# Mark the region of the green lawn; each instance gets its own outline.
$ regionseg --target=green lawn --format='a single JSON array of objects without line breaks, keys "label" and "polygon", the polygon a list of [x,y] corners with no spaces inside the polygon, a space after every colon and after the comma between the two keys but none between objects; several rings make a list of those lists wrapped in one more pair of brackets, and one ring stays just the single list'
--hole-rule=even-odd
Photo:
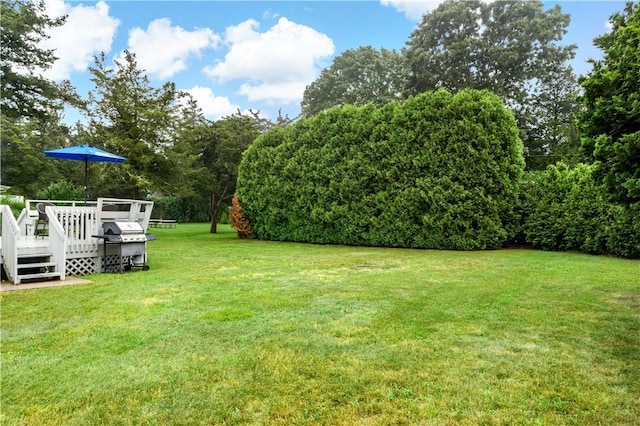
[{"label": "green lawn", "polygon": [[573,425],[640,425],[640,262],[608,257],[517,249],[476,252],[461,252],[328,246],[241,240],[224,225],[218,234],[208,234],[208,224],[179,224],[176,229],[155,229],[158,240],[149,243],[150,270],[90,276],[92,284],[11,292],[1,294],[1,425],[186,425],[190,424],[323,425],[460,425],[491,424]]}]

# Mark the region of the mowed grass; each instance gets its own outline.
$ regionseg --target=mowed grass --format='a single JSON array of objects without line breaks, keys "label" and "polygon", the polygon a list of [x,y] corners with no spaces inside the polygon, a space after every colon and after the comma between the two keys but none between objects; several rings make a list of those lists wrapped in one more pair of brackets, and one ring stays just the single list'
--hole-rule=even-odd
[{"label": "mowed grass", "polygon": [[229,228],[221,225],[219,234],[208,234],[208,224],[179,224],[176,229],[157,229],[157,241],[149,243],[150,270],[89,276],[92,284],[2,293],[1,306],[2,345],[1,424],[6,425],[304,425],[499,425],[640,425],[640,262],[608,257],[517,249],[476,252],[462,252],[310,245],[237,239]]}]

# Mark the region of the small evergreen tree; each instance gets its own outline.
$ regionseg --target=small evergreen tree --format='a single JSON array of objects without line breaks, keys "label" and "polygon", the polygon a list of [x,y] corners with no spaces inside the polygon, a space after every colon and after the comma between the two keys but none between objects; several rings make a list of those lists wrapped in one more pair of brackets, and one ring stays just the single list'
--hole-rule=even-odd
[{"label": "small evergreen tree", "polygon": [[245,218],[243,214],[242,207],[238,199],[237,195],[234,195],[232,199],[232,205],[229,214],[229,222],[232,228],[236,230],[239,238],[250,238],[253,233],[249,221]]}]

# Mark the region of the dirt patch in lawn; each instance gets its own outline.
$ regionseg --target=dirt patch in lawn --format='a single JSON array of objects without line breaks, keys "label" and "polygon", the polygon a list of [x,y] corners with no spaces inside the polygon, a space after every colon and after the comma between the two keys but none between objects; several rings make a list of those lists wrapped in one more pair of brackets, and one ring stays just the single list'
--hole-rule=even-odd
[{"label": "dirt patch in lawn", "polygon": [[628,291],[616,293],[612,296],[610,300],[617,304],[625,306],[633,310],[637,310],[640,306],[640,291]]},{"label": "dirt patch in lawn", "polygon": [[14,284],[9,282],[2,282],[0,285],[0,292],[32,289],[52,287],[56,287],[72,285],[84,284],[88,284],[92,282],[88,280],[74,277],[69,277],[64,280],[52,280],[39,282],[29,283]]}]

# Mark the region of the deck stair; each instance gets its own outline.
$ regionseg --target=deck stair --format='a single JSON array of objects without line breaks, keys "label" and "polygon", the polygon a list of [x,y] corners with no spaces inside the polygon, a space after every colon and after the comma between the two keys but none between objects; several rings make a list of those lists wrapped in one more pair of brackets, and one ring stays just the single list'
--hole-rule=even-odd
[{"label": "deck stair", "polygon": [[49,252],[48,244],[44,241],[40,243],[31,239],[19,243],[17,254],[18,269],[15,281],[17,283],[27,281],[31,282],[36,281],[42,281],[56,279],[60,279],[62,275],[61,271],[56,271],[56,264],[52,259],[52,253]]},{"label": "deck stair", "polygon": [[32,281],[42,281],[54,279],[60,279],[62,273],[55,271],[55,262],[51,262],[51,254],[44,254],[42,255],[34,255],[22,256],[18,258],[18,272],[17,279],[19,282]]}]

